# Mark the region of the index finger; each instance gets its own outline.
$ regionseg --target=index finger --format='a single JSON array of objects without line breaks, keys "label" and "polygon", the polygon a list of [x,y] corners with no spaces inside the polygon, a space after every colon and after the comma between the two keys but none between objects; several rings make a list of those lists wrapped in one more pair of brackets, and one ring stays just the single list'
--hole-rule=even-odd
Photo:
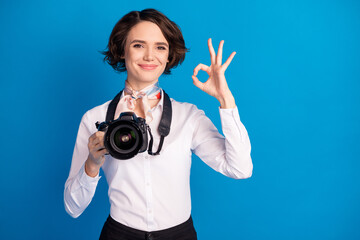
[{"label": "index finger", "polygon": [[101,131],[98,131],[94,133],[89,137],[89,140],[93,140],[99,138],[99,137],[103,137],[105,133]]}]

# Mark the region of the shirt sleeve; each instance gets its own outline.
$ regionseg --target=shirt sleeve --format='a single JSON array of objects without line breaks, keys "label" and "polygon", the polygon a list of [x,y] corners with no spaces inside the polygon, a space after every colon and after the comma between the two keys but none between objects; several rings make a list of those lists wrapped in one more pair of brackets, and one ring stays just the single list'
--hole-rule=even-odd
[{"label": "shirt sleeve", "polygon": [[236,107],[232,109],[223,109],[219,108],[222,129],[224,136],[220,134],[215,126],[202,110],[198,110],[194,117],[194,128],[192,146],[193,152],[203,161],[212,168],[226,176],[236,179],[242,179],[251,177],[253,168],[252,160],[250,155],[251,151],[251,144],[245,126],[241,123],[238,108]]},{"label": "shirt sleeve", "polygon": [[76,218],[81,215],[90,203],[94,195],[98,182],[100,178],[99,174],[94,178],[87,175],[85,171],[85,162],[87,158],[89,153],[88,148],[88,140],[92,133],[91,132],[88,127],[90,123],[87,113],[82,117],[77,136],[74,150],[72,160],[69,176],[65,184],[64,195],[64,203],[66,212],[73,217]]}]

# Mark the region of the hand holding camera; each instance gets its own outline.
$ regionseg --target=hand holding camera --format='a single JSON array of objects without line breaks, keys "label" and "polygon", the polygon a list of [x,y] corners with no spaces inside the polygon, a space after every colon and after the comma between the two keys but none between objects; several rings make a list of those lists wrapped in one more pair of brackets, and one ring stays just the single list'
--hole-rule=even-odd
[{"label": "hand holding camera", "polygon": [[89,176],[94,177],[98,174],[100,168],[103,164],[105,160],[105,159],[104,155],[108,153],[108,152],[104,145],[104,132],[98,131],[90,136],[89,138],[88,145],[89,153],[88,158],[85,164],[85,171]]},{"label": "hand holding camera", "polygon": [[129,159],[136,155],[137,153],[146,151],[148,144],[147,134],[148,126],[145,122],[145,119],[136,117],[135,113],[131,112],[123,112],[118,119],[95,124],[99,130],[90,136],[88,144],[89,152],[88,158],[85,164],[85,171],[89,176],[93,177],[97,176],[98,173],[105,160],[105,154],[109,154],[118,159],[124,160]]}]

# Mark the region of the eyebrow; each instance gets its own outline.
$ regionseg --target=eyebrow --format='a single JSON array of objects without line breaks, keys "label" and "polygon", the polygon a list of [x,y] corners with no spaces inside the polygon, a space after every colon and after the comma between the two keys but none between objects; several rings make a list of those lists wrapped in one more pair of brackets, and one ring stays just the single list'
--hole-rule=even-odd
[{"label": "eyebrow", "polygon": [[[155,42],[156,45],[163,45],[167,47],[168,47],[168,44],[164,42]],[[140,40],[133,40],[130,44],[134,43],[135,42],[143,43],[146,44],[146,41]]]}]

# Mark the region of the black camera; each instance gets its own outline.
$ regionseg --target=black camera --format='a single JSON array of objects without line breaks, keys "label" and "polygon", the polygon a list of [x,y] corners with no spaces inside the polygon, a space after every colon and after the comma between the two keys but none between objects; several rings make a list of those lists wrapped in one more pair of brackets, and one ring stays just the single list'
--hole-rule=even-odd
[{"label": "black camera", "polygon": [[97,122],[96,126],[99,131],[105,131],[104,140],[104,144],[110,155],[118,159],[130,159],[138,153],[143,152],[147,150],[148,142],[147,131],[149,127],[146,123],[144,118],[138,117],[132,112],[124,112],[120,114],[119,119],[107,121],[101,123]]}]

